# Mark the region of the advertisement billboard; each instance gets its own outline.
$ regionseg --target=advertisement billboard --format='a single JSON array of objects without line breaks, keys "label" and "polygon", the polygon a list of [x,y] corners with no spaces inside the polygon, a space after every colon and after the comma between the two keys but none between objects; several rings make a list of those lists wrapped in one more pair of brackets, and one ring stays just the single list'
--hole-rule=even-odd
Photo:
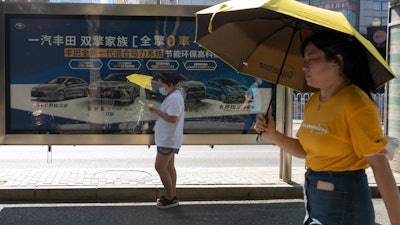
[{"label": "advertisement billboard", "polygon": [[[175,73],[180,75],[179,87],[185,99],[185,134],[254,134],[253,129],[246,129],[245,125],[250,116],[265,113],[271,97],[271,84],[265,81],[258,82],[254,77],[238,73],[210,52],[195,43],[195,22],[193,16],[171,15],[134,15],[112,11],[112,13],[53,13],[4,13],[5,73],[5,108],[6,134],[44,134],[48,135],[73,134],[105,134],[152,135],[156,119],[145,106],[151,104],[158,108],[163,98],[158,91],[155,80],[152,81],[152,90],[146,89],[137,84],[128,81],[126,77],[133,74],[140,74],[152,77],[158,73]],[[245,95],[257,91],[250,104],[244,105]]]}]

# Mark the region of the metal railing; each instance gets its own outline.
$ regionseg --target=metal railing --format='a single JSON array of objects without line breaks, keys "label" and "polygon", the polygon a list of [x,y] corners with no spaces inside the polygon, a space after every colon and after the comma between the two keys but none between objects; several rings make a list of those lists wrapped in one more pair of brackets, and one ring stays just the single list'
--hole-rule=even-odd
[{"label": "metal railing", "polygon": [[[305,105],[306,103],[309,99],[311,95],[311,93],[294,93],[292,94],[293,102],[293,108],[292,119],[295,120],[303,120],[303,119],[304,113],[303,115]],[[384,121],[384,111],[385,97],[386,97],[384,93],[375,93],[377,94],[372,94],[372,96],[378,107],[380,112],[380,117],[382,124]]]}]

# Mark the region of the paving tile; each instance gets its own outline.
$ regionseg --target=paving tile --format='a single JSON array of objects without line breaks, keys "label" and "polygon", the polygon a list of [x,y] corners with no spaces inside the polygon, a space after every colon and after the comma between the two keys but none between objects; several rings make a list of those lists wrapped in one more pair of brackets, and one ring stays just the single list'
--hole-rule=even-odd
[{"label": "paving tile", "polygon": [[[146,185],[161,185],[161,181],[153,168],[138,168],[134,169],[130,168],[114,170],[109,170],[89,168],[76,170],[77,169],[33,169],[15,170],[9,169],[0,171],[0,188],[10,188],[44,186],[55,187],[64,185],[73,186],[111,186],[132,187]],[[269,167],[263,168],[252,168],[203,168],[200,170],[197,168],[177,168],[178,179],[177,186],[194,185],[240,185],[244,186],[261,185],[284,185],[288,184],[279,178],[279,168],[273,168]],[[298,167],[292,168],[292,179],[290,183],[302,185],[304,181],[304,168]],[[370,185],[376,185],[371,169],[367,169],[367,173]],[[396,180],[400,185],[400,173],[394,172]],[[100,175],[106,175],[106,177]]]}]

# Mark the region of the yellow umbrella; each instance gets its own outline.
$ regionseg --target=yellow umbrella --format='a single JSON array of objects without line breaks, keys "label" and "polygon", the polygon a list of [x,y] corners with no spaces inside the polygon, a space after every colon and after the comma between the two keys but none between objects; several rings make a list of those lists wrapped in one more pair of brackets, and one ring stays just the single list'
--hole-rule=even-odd
[{"label": "yellow umbrella", "polygon": [[368,54],[368,59],[376,89],[395,76],[391,69],[375,47],[358,32],[348,21],[342,13],[323,9],[292,0],[232,0],[207,8],[196,13],[196,43],[212,52],[232,67],[239,72],[261,78],[270,82],[281,84],[299,91],[311,90],[306,84],[302,70],[303,60],[300,47],[303,40],[316,32],[331,31],[341,32],[358,41],[364,46]]},{"label": "yellow umbrella", "polygon": [[125,77],[129,80],[129,81],[142,87],[149,90],[153,90],[152,85],[152,81],[153,77],[148,75],[134,73]]}]

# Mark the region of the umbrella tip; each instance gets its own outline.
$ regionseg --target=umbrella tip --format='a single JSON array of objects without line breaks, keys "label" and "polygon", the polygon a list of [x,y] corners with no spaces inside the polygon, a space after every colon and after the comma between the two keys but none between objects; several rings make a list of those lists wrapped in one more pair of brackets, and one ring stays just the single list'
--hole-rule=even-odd
[{"label": "umbrella tip", "polygon": [[226,8],[229,6],[226,4],[222,4],[218,10],[219,11],[214,12],[211,17],[209,23],[208,29],[209,33],[212,33],[213,28],[212,27],[212,23],[215,16],[218,12],[221,12],[225,10],[228,10],[233,7]]},{"label": "umbrella tip", "polygon": [[220,10],[222,10],[227,7],[227,4],[222,4],[219,9]]}]

